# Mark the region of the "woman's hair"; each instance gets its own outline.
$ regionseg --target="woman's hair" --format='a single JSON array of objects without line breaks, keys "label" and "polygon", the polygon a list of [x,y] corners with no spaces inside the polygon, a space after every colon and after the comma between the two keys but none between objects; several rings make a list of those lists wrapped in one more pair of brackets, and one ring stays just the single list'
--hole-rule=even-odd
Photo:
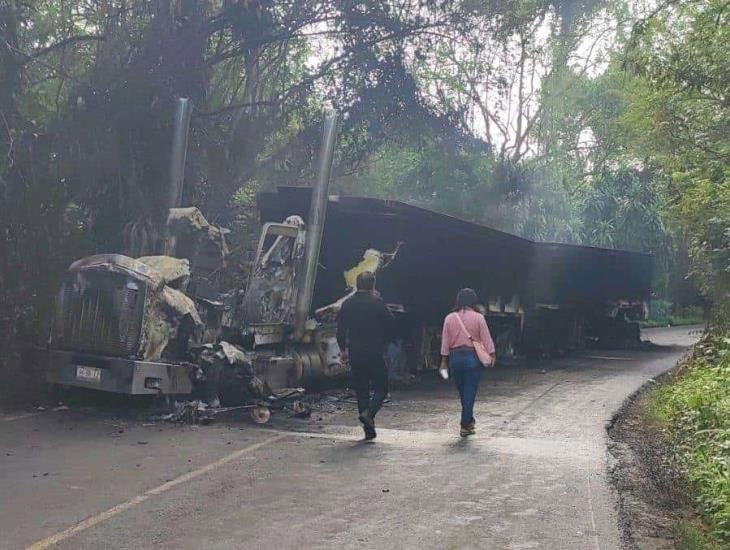
[{"label": "woman's hair", "polygon": [[457,294],[456,301],[456,310],[458,311],[467,307],[473,309],[477,306],[478,302],[478,298],[476,293],[473,289],[469,288],[465,288],[460,290]]},{"label": "woman's hair", "polygon": [[375,274],[369,271],[366,271],[359,273],[356,279],[356,286],[357,290],[362,291],[372,291],[375,289],[376,279]]}]

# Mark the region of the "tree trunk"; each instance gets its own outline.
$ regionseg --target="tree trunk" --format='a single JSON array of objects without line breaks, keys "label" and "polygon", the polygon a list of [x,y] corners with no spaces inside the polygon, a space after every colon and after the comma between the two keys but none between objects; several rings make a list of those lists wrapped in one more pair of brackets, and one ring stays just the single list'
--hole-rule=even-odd
[{"label": "tree trunk", "polygon": [[2,172],[12,160],[13,129],[17,120],[17,95],[20,83],[20,72],[21,66],[18,53],[18,38],[17,34],[20,14],[15,0],[5,0],[0,6],[0,160],[0,177],[2,177]]}]

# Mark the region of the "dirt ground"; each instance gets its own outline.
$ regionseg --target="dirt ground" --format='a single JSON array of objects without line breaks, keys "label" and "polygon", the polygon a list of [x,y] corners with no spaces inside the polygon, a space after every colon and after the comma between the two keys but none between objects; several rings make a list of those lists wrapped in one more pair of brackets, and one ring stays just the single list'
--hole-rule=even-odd
[{"label": "dirt ground", "polygon": [[626,548],[646,550],[661,550],[677,548],[674,529],[680,521],[693,519],[692,503],[687,498],[689,491],[680,473],[675,470],[670,457],[670,452],[660,427],[653,424],[648,410],[652,390],[660,384],[666,383],[669,375],[665,374],[648,383],[621,408],[609,429],[609,474],[618,496],[618,513],[623,542]]}]

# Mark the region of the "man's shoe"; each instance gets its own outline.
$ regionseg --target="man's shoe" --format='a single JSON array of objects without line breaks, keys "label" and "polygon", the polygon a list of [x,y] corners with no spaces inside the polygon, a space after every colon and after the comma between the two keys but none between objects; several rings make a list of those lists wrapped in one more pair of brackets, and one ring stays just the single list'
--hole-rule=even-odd
[{"label": "man's shoe", "polygon": [[370,429],[374,431],[374,419],[370,415],[369,411],[365,410],[359,415],[358,419],[363,425],[366,430]]},{"label": "man's shoe", "polygon": [[373,428],[364,427],[365,435],[364,439],[367,441],[368,440],[372,440],[376,438],[377,436],[376,430]]}]

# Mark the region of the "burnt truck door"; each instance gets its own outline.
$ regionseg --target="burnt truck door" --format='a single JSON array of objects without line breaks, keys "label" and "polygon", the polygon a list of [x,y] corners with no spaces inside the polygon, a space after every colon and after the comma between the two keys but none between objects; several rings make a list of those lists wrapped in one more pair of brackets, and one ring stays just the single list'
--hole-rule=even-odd
[{"label": "burnt truck door", "polygon": [[300,278],[302,274],[306,235],[303,220],[297,216],[291,216],[282,223],[268,223],[263,226],[257,250],[255,262],[244,297],[243,320],[244,329],[252,332],[256,345],[274,344],[283,341],[287,331],[293,326]]}]

